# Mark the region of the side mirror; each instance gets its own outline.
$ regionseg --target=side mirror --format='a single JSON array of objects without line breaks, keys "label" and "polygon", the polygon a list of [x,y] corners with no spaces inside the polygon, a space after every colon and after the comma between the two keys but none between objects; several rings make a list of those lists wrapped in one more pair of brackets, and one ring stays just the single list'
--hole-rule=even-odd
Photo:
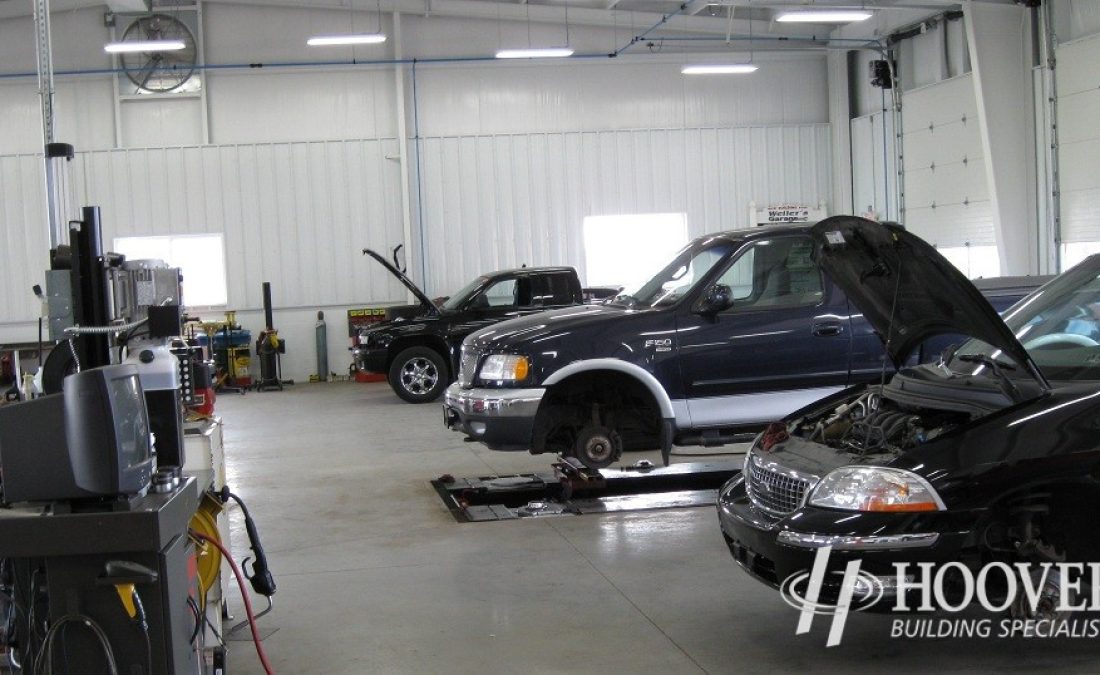
[{"label": "side mirror", "polygon": [[733,303],[733,296],[732,289],[727,284],[716,284],[709,288],[701,299],[698,306],[698,313],[705,315],[712,315],[729,308]]}]

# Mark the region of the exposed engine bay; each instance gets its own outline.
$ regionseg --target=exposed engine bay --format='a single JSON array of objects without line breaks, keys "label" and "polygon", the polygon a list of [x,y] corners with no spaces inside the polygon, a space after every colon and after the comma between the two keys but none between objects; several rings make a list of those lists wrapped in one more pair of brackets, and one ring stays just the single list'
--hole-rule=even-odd
[{"label": "exposed engine bay", "polygon": [[789,429],[792,435],[862,458],[878,455],[896,455],[933,440],[957,427],[1011,403],[1006,400],[989,400],[988,391],[976,396],[962,396],[954,384],[935,392],[925,373],[907,371],[896,376],[889,384],[868,386],[858,397],[833,408],[815,412],[794,421]]}]

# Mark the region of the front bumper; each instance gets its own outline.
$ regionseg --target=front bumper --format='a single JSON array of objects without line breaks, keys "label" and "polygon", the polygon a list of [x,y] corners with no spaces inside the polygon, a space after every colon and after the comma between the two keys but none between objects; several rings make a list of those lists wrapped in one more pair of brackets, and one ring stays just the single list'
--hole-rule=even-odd
[{"label": "front bumper", "polygon": [[892,598],[897,576],[896,563],[932,562],[938,566],[949,561],[966,561],[973,523],[971,516],[946,513],[854,513],[804,506],[788,516],[778,518],[755,508],[747,494],[743,477],[738,475],[720,490],[717,507],[722,533],[735,561],[752,576],[778,590],[789,577],[811,570],[818,547],[831,546],[825,584],[822,589],[822,599],[835,598],[847,562],[860,560],[860,569],[882,581],[885,597]]},{"label": "front bumper", "polygon": [[386,374],[387,370],[386,365],[389,351],[385,348],[378,348],[356,347],[352,353],[354,361],[358,370],[365,372]]},{"label": "front bumper", "polygon": [[535,418],[545,390],[541,388],[515,389],[462,388],[459,383],[454,383],[446,390],[443,407],[445,426],[483,443],[491,449],[505,451],[525,451],[530,449]]}]

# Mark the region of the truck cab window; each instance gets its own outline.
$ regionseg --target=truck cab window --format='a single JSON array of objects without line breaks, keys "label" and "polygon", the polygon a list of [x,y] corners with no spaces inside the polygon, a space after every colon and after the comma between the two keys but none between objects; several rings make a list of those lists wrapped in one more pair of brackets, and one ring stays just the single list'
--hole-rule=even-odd
[{"label": "truck cab window", "polygon": [[730,286],[734,303],[732,309],[796,306],[819,303],[824,295],[820,272],[811,259],[813,245],[808,237],[783,237],[775,239],[757,242],[739,256],[722,275],[716,283]]},{"label": "truck cab window", "polygon": [[517,294],[516,296],[517,285],[516,278],[499,280],[483,290],[479,299],[475,301],[474,308],[488,308],[515,307],[517,304]]}]

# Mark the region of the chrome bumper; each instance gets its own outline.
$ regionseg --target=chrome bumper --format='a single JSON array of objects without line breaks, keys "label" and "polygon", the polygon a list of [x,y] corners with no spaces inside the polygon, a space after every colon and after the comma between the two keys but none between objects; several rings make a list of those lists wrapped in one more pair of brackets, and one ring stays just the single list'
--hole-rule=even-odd
[{"label": "chrome bumper", "polygon": [[491,449],[507,451],[525,451],[530,449],[535,419],[545,390],[540,388],[520,389],[464,389],[456,382],[446,390],[443,407],[445,427],[464,434],[469,438],[483,443]]},{"label": "chrome bumper", "polygon": [[535,417],[545,391],[541,388],[521,389],[462,389],[458,383],[453,383],[445,392],[445,406],[461,414],[476,416],[480,418],[524,417]]}]

